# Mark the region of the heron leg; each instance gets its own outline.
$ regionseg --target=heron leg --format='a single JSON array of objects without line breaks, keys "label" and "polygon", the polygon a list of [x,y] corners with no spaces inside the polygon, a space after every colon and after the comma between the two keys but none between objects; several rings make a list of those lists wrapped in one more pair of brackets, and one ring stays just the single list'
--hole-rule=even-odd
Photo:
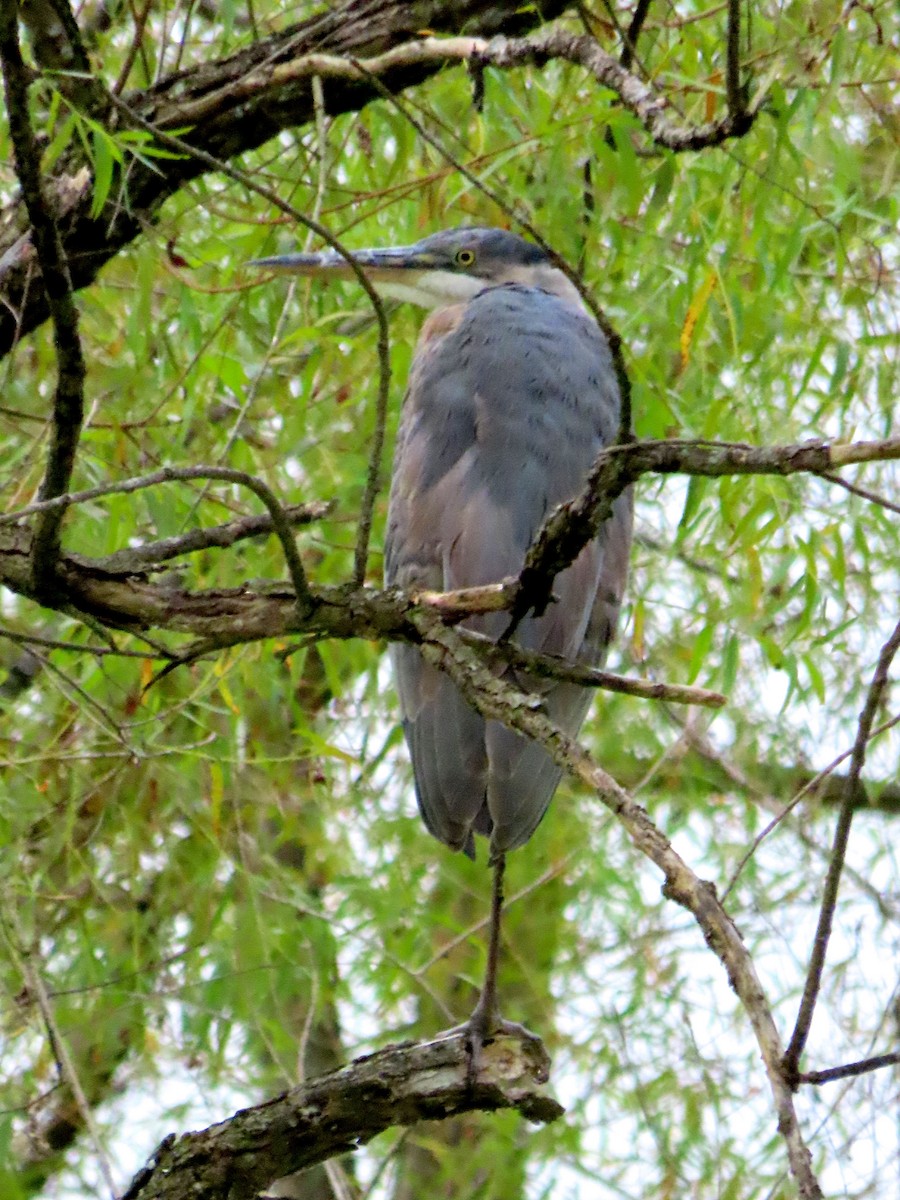
[{"label": "heron leg", "polygon": [[505,855],[499,854],[494,863],[488,956],[484,982],[480,996],[472,1015],[462,1028],[466,1033],[468,1057],[467,1082],[470,1087],[474,1085],[477,1079],[483,1047],[494,1035],[501,1033],[535,1040],[534,1035],[520,1024],[503,1020],[500,1015],[497,993],[497,979],[503,899],[503,884],[505,865]]}]

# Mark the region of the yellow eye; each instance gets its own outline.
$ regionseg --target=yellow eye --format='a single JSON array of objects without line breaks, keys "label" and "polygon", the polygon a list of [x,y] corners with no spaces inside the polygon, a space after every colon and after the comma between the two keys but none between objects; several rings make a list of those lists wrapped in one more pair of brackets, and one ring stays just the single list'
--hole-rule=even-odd
[{"label": "yellow eye", "polygon": [[475,252],[470,249],[459,249],[455,256],[455,261],[457,265],[464,267],[469,267],[474,264],[476,257]]}]

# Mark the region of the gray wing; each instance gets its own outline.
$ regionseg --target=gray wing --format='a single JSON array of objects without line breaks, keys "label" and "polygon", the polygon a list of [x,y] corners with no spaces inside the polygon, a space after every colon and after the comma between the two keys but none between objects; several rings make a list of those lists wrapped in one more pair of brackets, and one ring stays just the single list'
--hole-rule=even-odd
[{"label": "gray wing", "polygon": [[[548,293],[516,285],[485,290],[466,306],[453,330],[419,348],[412,370],[395,455],[386,547],[386,583],[444,590],[493,582],[519,571],[532,538],[550,509],[579,492],[598,450],[615,438],[619,423],[619,393],[608,346],[593,319]],[[391,650],[421,813],[431,833],[454,848],[472,851],[472,831],[491,833],[493,855],[526,842],[542,818],[560,777],[543,748],[493,722],[485,722],[465,701],[447,677],[425,663],[414,647],[395,645]],[[556,601],[542,618],[522,621],[516,640],[532,649],[599,664],[613,635],[626,577],[631,525],[631,498],[623,495],[599,536],[554,583]],[[591,693],[574,685],[526,685],[542,692],[548,714],[573,734],[581,727]],[[468,620],[467,626],[496,638],[509,620],[504,613]]]}]

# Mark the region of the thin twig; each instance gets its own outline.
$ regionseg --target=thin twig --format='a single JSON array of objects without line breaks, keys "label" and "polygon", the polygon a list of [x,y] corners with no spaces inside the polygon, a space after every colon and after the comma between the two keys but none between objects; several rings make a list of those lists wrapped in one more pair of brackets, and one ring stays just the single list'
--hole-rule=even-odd
[{"label": "thin twig", "polygon": [[[482,918],[447,941],[420,966],[412,969],[410,973],[414,978],[418,978],[430,971],[435,965],[450,954],[453,950],[484,930],[490,922],[490,916],[486,913]],[[556,861],[540,876],[506,898],[504,907],[506,911],[521,900],[561,875],[567,870],[574,855],[571,853]]]},{"label": "thin twig", "polygon": [[[267,514],[257,514],[215,526],[193,529],[185,533],[113,553],[100,559],[91,559],[78,555],[78,560],[87,564],[94,562],[104,571],[114,573],[130,573],[141,572],[179,557],[212,548],[223,549],[242,541],[275,532],[272,517]],[[304,504],[284,506],[282,510],[285,519],[290,526],[303,526],[327,516],[334,508],[333,501],[312,501]]]},{"label": "thin twig", "polygon": [[711,708],[722,708],[728,699],[720,693],[701,688],[630,677],[591,667],[553,655],[536,652],[511,642],[498,644],[486,636],[470,630],[462,629],[460,635],[463,640],[477,648],[487,660],[508,664],[526,671],[528,675],[567,681],[612,692],[652,700]]},{"label": "thin twig", "polygon": [[[674,714],[667,714],[685,734],[690,748],[708,762],[720,769],[730,781],[743,791],[757,800],[780,820],[790,820],[791,814],[783,812],[783,807],[770,792],[769,785],[764,786],[749,776],[737,765],[716,749],[694,728],[690,727],[688,723],[675,720]],[[867,877],[848,865],[845,869],[845,875],[852,880],[856,887],[871,900],[882,917],[888,920],[896,919],[900,910],[886,899]],[[806,848],[826,863],[830,861],[831,851],[812,836],[801,822],[797,821],[791,827],[791,831]],[[833,781],[843,797],[844,778]],[[893,728],[897,720],[887,723]],[[766,764],[760,764],[765,771]]]},{"label": "thin twig", "polygon": [[71,699],[65,689],[70,689],[80,698],[82,706],[81,711],[93,713],[99,722],[124,750],[133,750],[123,733],[107,710],[77,682],[71,678],[45,655],[33,652],[43,668],[64,685],[60,688],[67,699]]},{"label": "thin twig", "polygon": [[138,54],[142,46],[145,28],[154,0],[144,0],[142,8],[135,14],[134,21],[135,25],[133,37],[117,77],[111,88],[112,94],[118,96],[123,90],[130,74]]},{"label": "thin twig", "polygon": [[898,1051],[868,1058],[855,1063],[818,1071],[800,1073],[798,1077],[800,1082],[817,1085],[865,1074],[881,1068],[900,1064],[900,1051]]},{"label": "thin twig", "polygon": [[891,501],[877,493],[846,480],[832,472],[821,472],[821,478],[825,479],[834,484],[843,488],[850,493],[895,513],[900,513],[900,504]]},{"label": "thin twig", "polygon": [[[747,863],[755,854],[759,847],[793,810],[804,797],[816,791],[820,784],[832,774],[845,760],[853,755],[854,747],[841,754],[804,784],[755,838],[736,866],[722,895],[723,902],[727,899]],[[871,731],[869,742],[900,724],[900,714],[883,723]]]},{"label": "thin twig", "polygon": [[807,1041],[821,985],[828,945],[837,903],[838,892],[854,811],[854,800],[878,708],[888,683],[890,666],[900,645],[900,620],[882,648],[858,723],[858,729],[845,786],[844,798],[839,814],[833,842],[832,856],[826,876],[818,922],[799,1011],[783,1064],[787,1078],[796,1085],[799,1062]]}]

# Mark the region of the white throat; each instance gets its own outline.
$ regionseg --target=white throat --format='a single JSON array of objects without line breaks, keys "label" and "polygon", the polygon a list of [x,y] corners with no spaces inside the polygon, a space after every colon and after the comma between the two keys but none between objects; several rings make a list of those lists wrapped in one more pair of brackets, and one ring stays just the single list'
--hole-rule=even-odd
[{"label": "white throat", "polygon": [[378,292],[390,298],[412,303],[427,309],[433,309],[467,301],[489,286],[490,282],[473,275],[459,274],[455,272],[435,270],[410,270],[408,279],[400,277],[396,272],[390,280],[373,278],[373,284]]}]

